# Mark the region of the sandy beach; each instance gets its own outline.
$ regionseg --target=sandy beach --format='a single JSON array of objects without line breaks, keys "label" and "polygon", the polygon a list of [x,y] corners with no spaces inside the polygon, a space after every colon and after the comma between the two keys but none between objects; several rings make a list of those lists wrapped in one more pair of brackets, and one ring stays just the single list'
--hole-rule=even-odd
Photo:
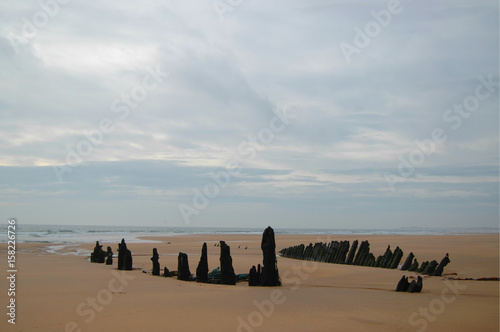
[{"label": "sandy beach", "polygon": [[[16,284],[16,325],[9,324],[4,312],[0,327],[2,331],[289,331],[499,331],[499,281],[449,281],[446,277],[465,278],[499,277],[499,235],[393,236],[360,235],[354,236],[276,235],[277,250],[302,243],[339,240],[369,240],[371,253],[381,255],[389,243],[393,249],[398,245],[404,252],[403,261],[411,250],[420,262],[434,259],[438,261],[448,252],[452,261],[443,271],[451,276],[425,278],[422,293],[416,294],[394,292],[396,285],[403,274],[414,276],[418,274],[394,270],[303,261],[278,257],[278,266],[283,286],[270,288],[262,287],[248,287],[247,283],[239,283],[235,286],[218,285],[179,281],[175,278],[155,277],[142,271],[151,271],[152,249],[156,247],[160,255],[160,267],[177,270],[177,255],[179,251],[188,253],[191,273],[195,273],[203,241],[208,243],[208,260],[210,271],[219,265],[219,248],[213,245],[222,239],[230,245],[235,273],[248,273],[251,266],[262,262],[261,235],[236,235],[218,234],[149,238],[162,243],[134,243],[127,245],[133,255],[134,271],[117,271],[117,258],[112,266],[89,263],[87,256],[69,254],[81,249],[92,250],[94,244],[68,245],[55,253],[47,253],[47,244],[18,244]],[[8,281],[4,276],[1,283],[3,308],[6,312]],[[100,243],[105,247],[110,245],[116,254],[117,243]],[[7,244],[0,244],[2,255],[6,257]]]}]

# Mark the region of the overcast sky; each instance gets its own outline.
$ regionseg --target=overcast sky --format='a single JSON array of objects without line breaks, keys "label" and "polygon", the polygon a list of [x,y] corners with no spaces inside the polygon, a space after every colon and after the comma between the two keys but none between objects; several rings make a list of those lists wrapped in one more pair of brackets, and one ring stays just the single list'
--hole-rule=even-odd
[{"label": "overcast sky", "polygon": [[111,1],[99,2],[75,0],[25,1],[5,0],[0,3],[0,203],[2,219],[17,217],[19,223],[184,226],[347,228],[442,227],[499,227],[499,1],[320,1],[233,1]]}]

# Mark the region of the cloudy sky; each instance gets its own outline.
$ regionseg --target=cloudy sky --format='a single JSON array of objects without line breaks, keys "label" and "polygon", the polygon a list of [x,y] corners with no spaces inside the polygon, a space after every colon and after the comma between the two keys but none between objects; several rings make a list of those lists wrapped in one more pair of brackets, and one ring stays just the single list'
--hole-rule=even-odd
[{"label": "cloudy sky", "polygon": [[5,1],[0,2],[0,203],[2,219],[17,217],[20,223],[179,226],[359,228],[430,227],[499,227],[499,1],[333,1],[320,0],[234,1],[108,1],[101,3],[77,0]]}]

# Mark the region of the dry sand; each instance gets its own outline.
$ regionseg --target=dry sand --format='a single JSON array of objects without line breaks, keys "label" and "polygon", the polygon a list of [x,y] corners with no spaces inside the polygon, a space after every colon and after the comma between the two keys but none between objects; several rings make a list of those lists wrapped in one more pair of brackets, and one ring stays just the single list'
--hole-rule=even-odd
[{"label": "dry sand", "polygon": [[[188,253],[191,272],[195,273],[203,241],[208,243],[209,269],[219,267],[219,248],[214,246],[215,241],[224,240],[231,246],[231,252],[236,273],[248,273],[250,266],[263,262],[260,247],[261,236],[255,235],[218,235],[183,236],[152,238],[163,243],[127,244],[133,255],[134,271],[116,271],[116,258],[113,267],[102,264],[90,264],[84,256],[49,254],[45,252],[47,244],[18,244],[16,292],[16,325],[8,324],[5,312],[0,325],[0,331],[97,331],[369,331],[499,331],[499,283],[495,281],[448,281],[441,277],[425,278],[422,294],[397,293],[393,290],[403,274],[416,276],[416,274],[394,270],[301,261],[278,257],[278,267],[283,283],[283,288],[250,287],[245,283],[230,286],[178,281],[174,278],[154,277],[141,271],[150,271],[152,248],[158,247],[161,269],[166,265],[171,270],[177,270],[177,252],[182,251]],[[427,236],[355,236],[277,235],[277,250],[294,244],[338,240],[369,240],[371,253],[382,254],[389,243],[393,249],[398,245],[404,252],[403,261],[412,250],[419,262],[435,259],[439,261],[448,251],[451,261],[444,273],[456,273],[456,277],[499,277],[499,235]],[[7,304],[7,278],[0,283],[3,305]],[[93,245],[83,244],[79,246],[66,247],[59,252],[73,252],[80,248],[91,250]],[[2,257],[7,257],[6,244],[0,244]],[[101,243],[105,247],[110,244],[116,254],[116,244]]]}]

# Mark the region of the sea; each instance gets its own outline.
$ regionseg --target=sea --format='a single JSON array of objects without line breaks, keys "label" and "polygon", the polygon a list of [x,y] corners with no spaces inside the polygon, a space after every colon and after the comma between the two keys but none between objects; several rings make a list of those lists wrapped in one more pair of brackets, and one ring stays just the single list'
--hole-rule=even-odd
[{"label": "sea", "polygon": [[[15,233],[15,243],[37,243],[60,244],[94,243],[98,241],[108,243],[119,243],[123,237],[129,243],[154,243],[160,241],[141,239],[141,237],[154,237],[205,234],[262,234],[265,228],[239,228],[217,227],[175,227],[143,226],[118,226],[66,225],[38,225],[17,223]],[[410,227],[390,229],[318,229],[282,228],[274,228],[275,234],[333,235],[441,235],[464,234],[499,234],[498,228],[410,228]],[[8,242],[7,223],[4,230],[0,234],[0,243]]]}]

